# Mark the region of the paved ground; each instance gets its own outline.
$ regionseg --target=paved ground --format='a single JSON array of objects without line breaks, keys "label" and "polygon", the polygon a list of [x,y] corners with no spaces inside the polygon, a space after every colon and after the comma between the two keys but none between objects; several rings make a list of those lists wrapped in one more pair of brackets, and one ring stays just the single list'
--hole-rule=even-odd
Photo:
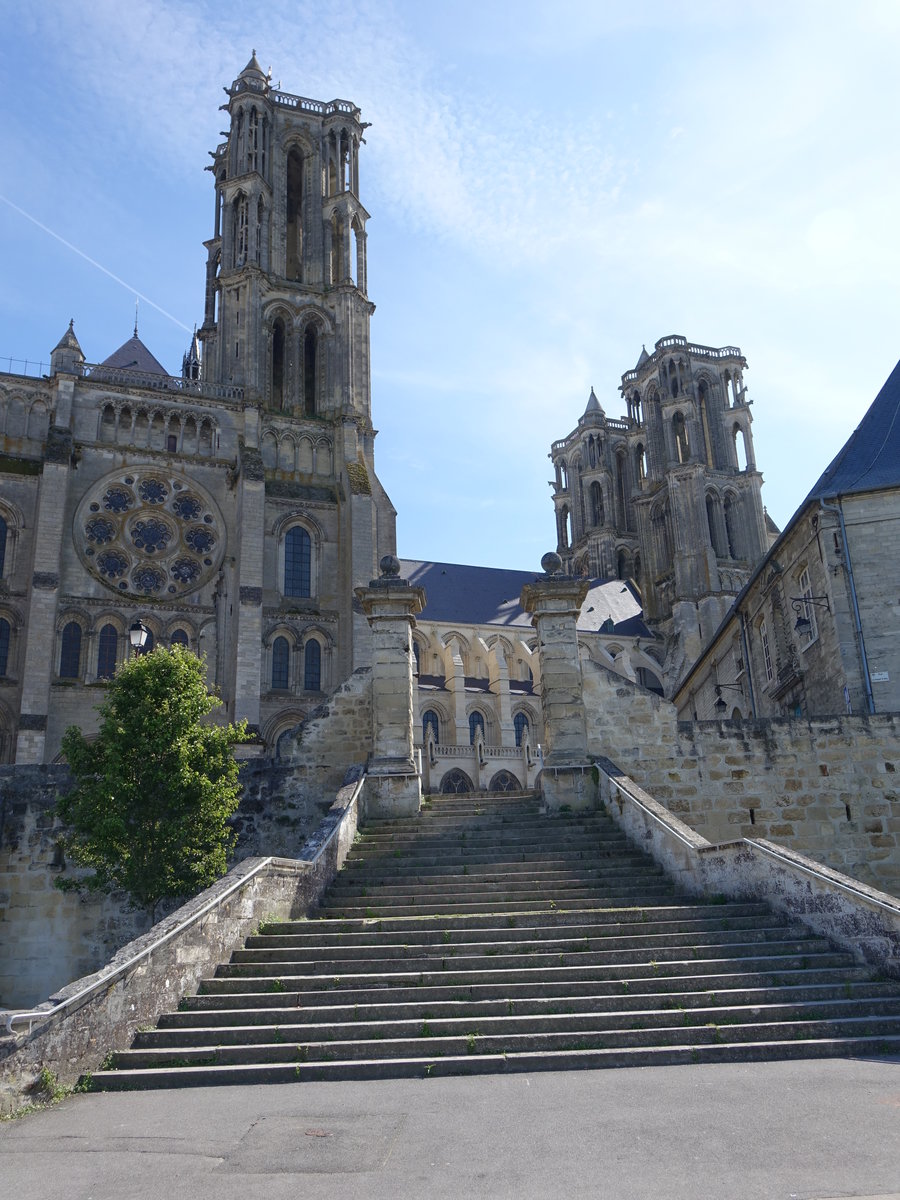
[{"label": "paved ground", "polygon": [[848,1197],[900,1200],[900,1061],[836,1061],[675,1067],[358,1083],[313,1083],[75,1096],[52,1109],[0,1125],[0,1194],[13,1200],[41,1200],[63,1194],[67,1200],[235,1198],[353,1200],[586,1197],[614,1200],[815,1200]]}]

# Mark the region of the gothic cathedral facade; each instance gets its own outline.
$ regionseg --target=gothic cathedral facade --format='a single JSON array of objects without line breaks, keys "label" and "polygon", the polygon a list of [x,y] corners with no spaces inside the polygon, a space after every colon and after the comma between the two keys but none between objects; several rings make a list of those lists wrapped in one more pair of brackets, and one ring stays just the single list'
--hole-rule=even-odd
[{"label": "gothic cathedral facade", "polygon": [[229,132],[212,157],[216,217],[209,242],[204,321],[184,359],[182,377],[168,376],[137,335],[95,366],[87,364],[72,325],[53,352],[49,377],[2,376],[0,395],[0,758],[21,763],[52,761],[69,723],[88,725],[105,681],[128,654],[128,630],[139,619],[148,628],[152,644],[182,643],[202,654],[230,719],[246,719],[262,745],[270,748],[369,656],[369,626],[354,602],[354,589],[376,576],[380,556],[395,552],[395,512],[374,470],[368,329],[373,308],[366,291],[366,212],[359,197],[359,151],[365,126],[352,102],[316,102],[275,90],[254,56],[228,90]]}]

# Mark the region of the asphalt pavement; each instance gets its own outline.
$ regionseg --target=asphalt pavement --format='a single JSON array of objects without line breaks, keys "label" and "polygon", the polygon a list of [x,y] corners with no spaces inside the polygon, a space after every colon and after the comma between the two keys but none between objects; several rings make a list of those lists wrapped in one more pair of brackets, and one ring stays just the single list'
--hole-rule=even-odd
[{"label": "asphalt pavement", "polygon": [[146,1200],[235,1200],[239,1197],[283,1200],[467,1200],[484,1197],[637,1200],[863,1200],[900,1200],[900,1060],[839,1060],[711,1065],[364,1082],[331,1082],[76,1095],[51,1108],[0,1124],[0,1194],[7,1200]]}]

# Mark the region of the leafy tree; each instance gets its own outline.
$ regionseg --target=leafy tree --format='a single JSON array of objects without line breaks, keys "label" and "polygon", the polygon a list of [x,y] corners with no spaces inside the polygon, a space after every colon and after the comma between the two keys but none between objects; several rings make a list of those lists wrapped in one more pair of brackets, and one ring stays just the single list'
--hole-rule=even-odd
[{"label": "leafy tree", "polygon": [[94,872],[80,879],[60,878],[56,883],[65,890],[125,890],[137,906],[148,910],[154,920],[161,900],[193,895],[224,873],[236,836],[226,823],[239,804],[238,767],[230,747],[246,738],[245,724],[217,726],[202,719],[222,703],[207,692],[201,659],[178,645],[134,658],[119,669],[100,708],[102,723],[96,740],[88,741],[77,726],[69,727],[61,743],[77,785],[57,802],[57,812],[73,831],[65,840],[65,851],[73,862]]}]

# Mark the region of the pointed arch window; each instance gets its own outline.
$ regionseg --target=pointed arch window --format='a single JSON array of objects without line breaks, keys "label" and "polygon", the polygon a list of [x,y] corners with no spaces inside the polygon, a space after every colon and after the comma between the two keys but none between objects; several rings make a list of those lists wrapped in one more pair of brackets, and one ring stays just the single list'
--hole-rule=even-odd
[{"label": "pointed arch window", "polygon": [[439,744],[439,720],[437,714],[434,710],[429,709],[424,712],[422,717],[423,737],[423,743],[427,744],[428,741],[429,729],[431,729],[434,742]]},{"label": "pointed arch window", "polygon": [[171,646],[179,645],[188,648],[189,644],[189,640],[187,632],[180,628],[173,631],[170,641]]},{"label": "pointed arch window", "polygon": [[306,327],[303,340],[303,408],[305,415],[311,416],[316,414],[317,403],[318,361],[319,354],[318,337],[318,332],[315,325],[311,324]]},{"label": "pointed arch window", "polygon": [[118,650],[118,631],[114,625],[107,623],[100,630],[98,641],[98,652],[97,677],[101,679],[112,678],[115,673]]},{"label": "pointed arch window", "polygon": [[62,630],[59,677],[77,679],[80,673],[81,650],[82,640],[82,629],[79,623],[75,621],[69,621]]},{"label": "pointed arch window", "polygon": [[480,728],[482,739],[486,741],[485,734],[485,719],[482,713],[475,709],[469,716],[470,745],[475,745],[478,731]]},{"label": "pointed arch window", "polygon": [[529,730],[529,723],[527,715],[522,712],[515,714],[514,721],[515,743],[516,747],[521,747],[526,737]]},{"label": "pointed arch window", "polygon": [[286,637],[280,636],[275,639],[272,648],[271,683],[271,689],[286,690],[289,686],[290,647]]},{"label": "pointed arch window", "polygon": [[307,597],[311,596],[311,541],[309,533],[300,526],[294,526],[286,533],[284,545],[284,596]]},{"label": "pointed arch window", "polygon": [[689,443],[687,430],[683,413],[677,412],[673,418],[673,429],[675,440],[677,457],[680,463],[687,463],[689,456]]},{"label": "pointed arch window", "polygon": [[730,558],[735,559],[740,558],[740,547],[737,506],[734,496],[729,494],[724,500],[724,515],[728,552]]},{"label": "pointed arch window", "polygon": [[272,398],[273,406],[278,409],[284,409],[285,381],[285,326],[283,320],[279,317],[274,321],[272,333],[272,364],[271,368],[272,386]]},{"label": "pointed arch window", "polygon": [[287,158],[286,179],[286,257],[286,274],[288,279],[300,281],[302,276],[303,229],[302,225],[303,203],[303,159],[299,150],[295,147],[290,150]]},{"label": "pointed arch window", "polygon": [[4,677],[8,674],[10,644],[11,638],[11,627],[8,621],[4,618],[0,618],[0,677]]},{"label": "pointed arch window", "polygon": [[304,650],[304,689],[308,691],[321,691],[321,647],[319,642],[313,638],[306,642]]},{"label": "pointed arch window", "polygon": [[602,489],[599,481],[593,481],[590,487],[590,495],[592,518],[592,522],[594,526],[601,526],[604,522],[604,509]]},{"label": "pointed arch window", "polygon": [[0,515],[0,577],[4,577],[5,569],[6,550],[8,535],[8,526],[6,520]]}]

